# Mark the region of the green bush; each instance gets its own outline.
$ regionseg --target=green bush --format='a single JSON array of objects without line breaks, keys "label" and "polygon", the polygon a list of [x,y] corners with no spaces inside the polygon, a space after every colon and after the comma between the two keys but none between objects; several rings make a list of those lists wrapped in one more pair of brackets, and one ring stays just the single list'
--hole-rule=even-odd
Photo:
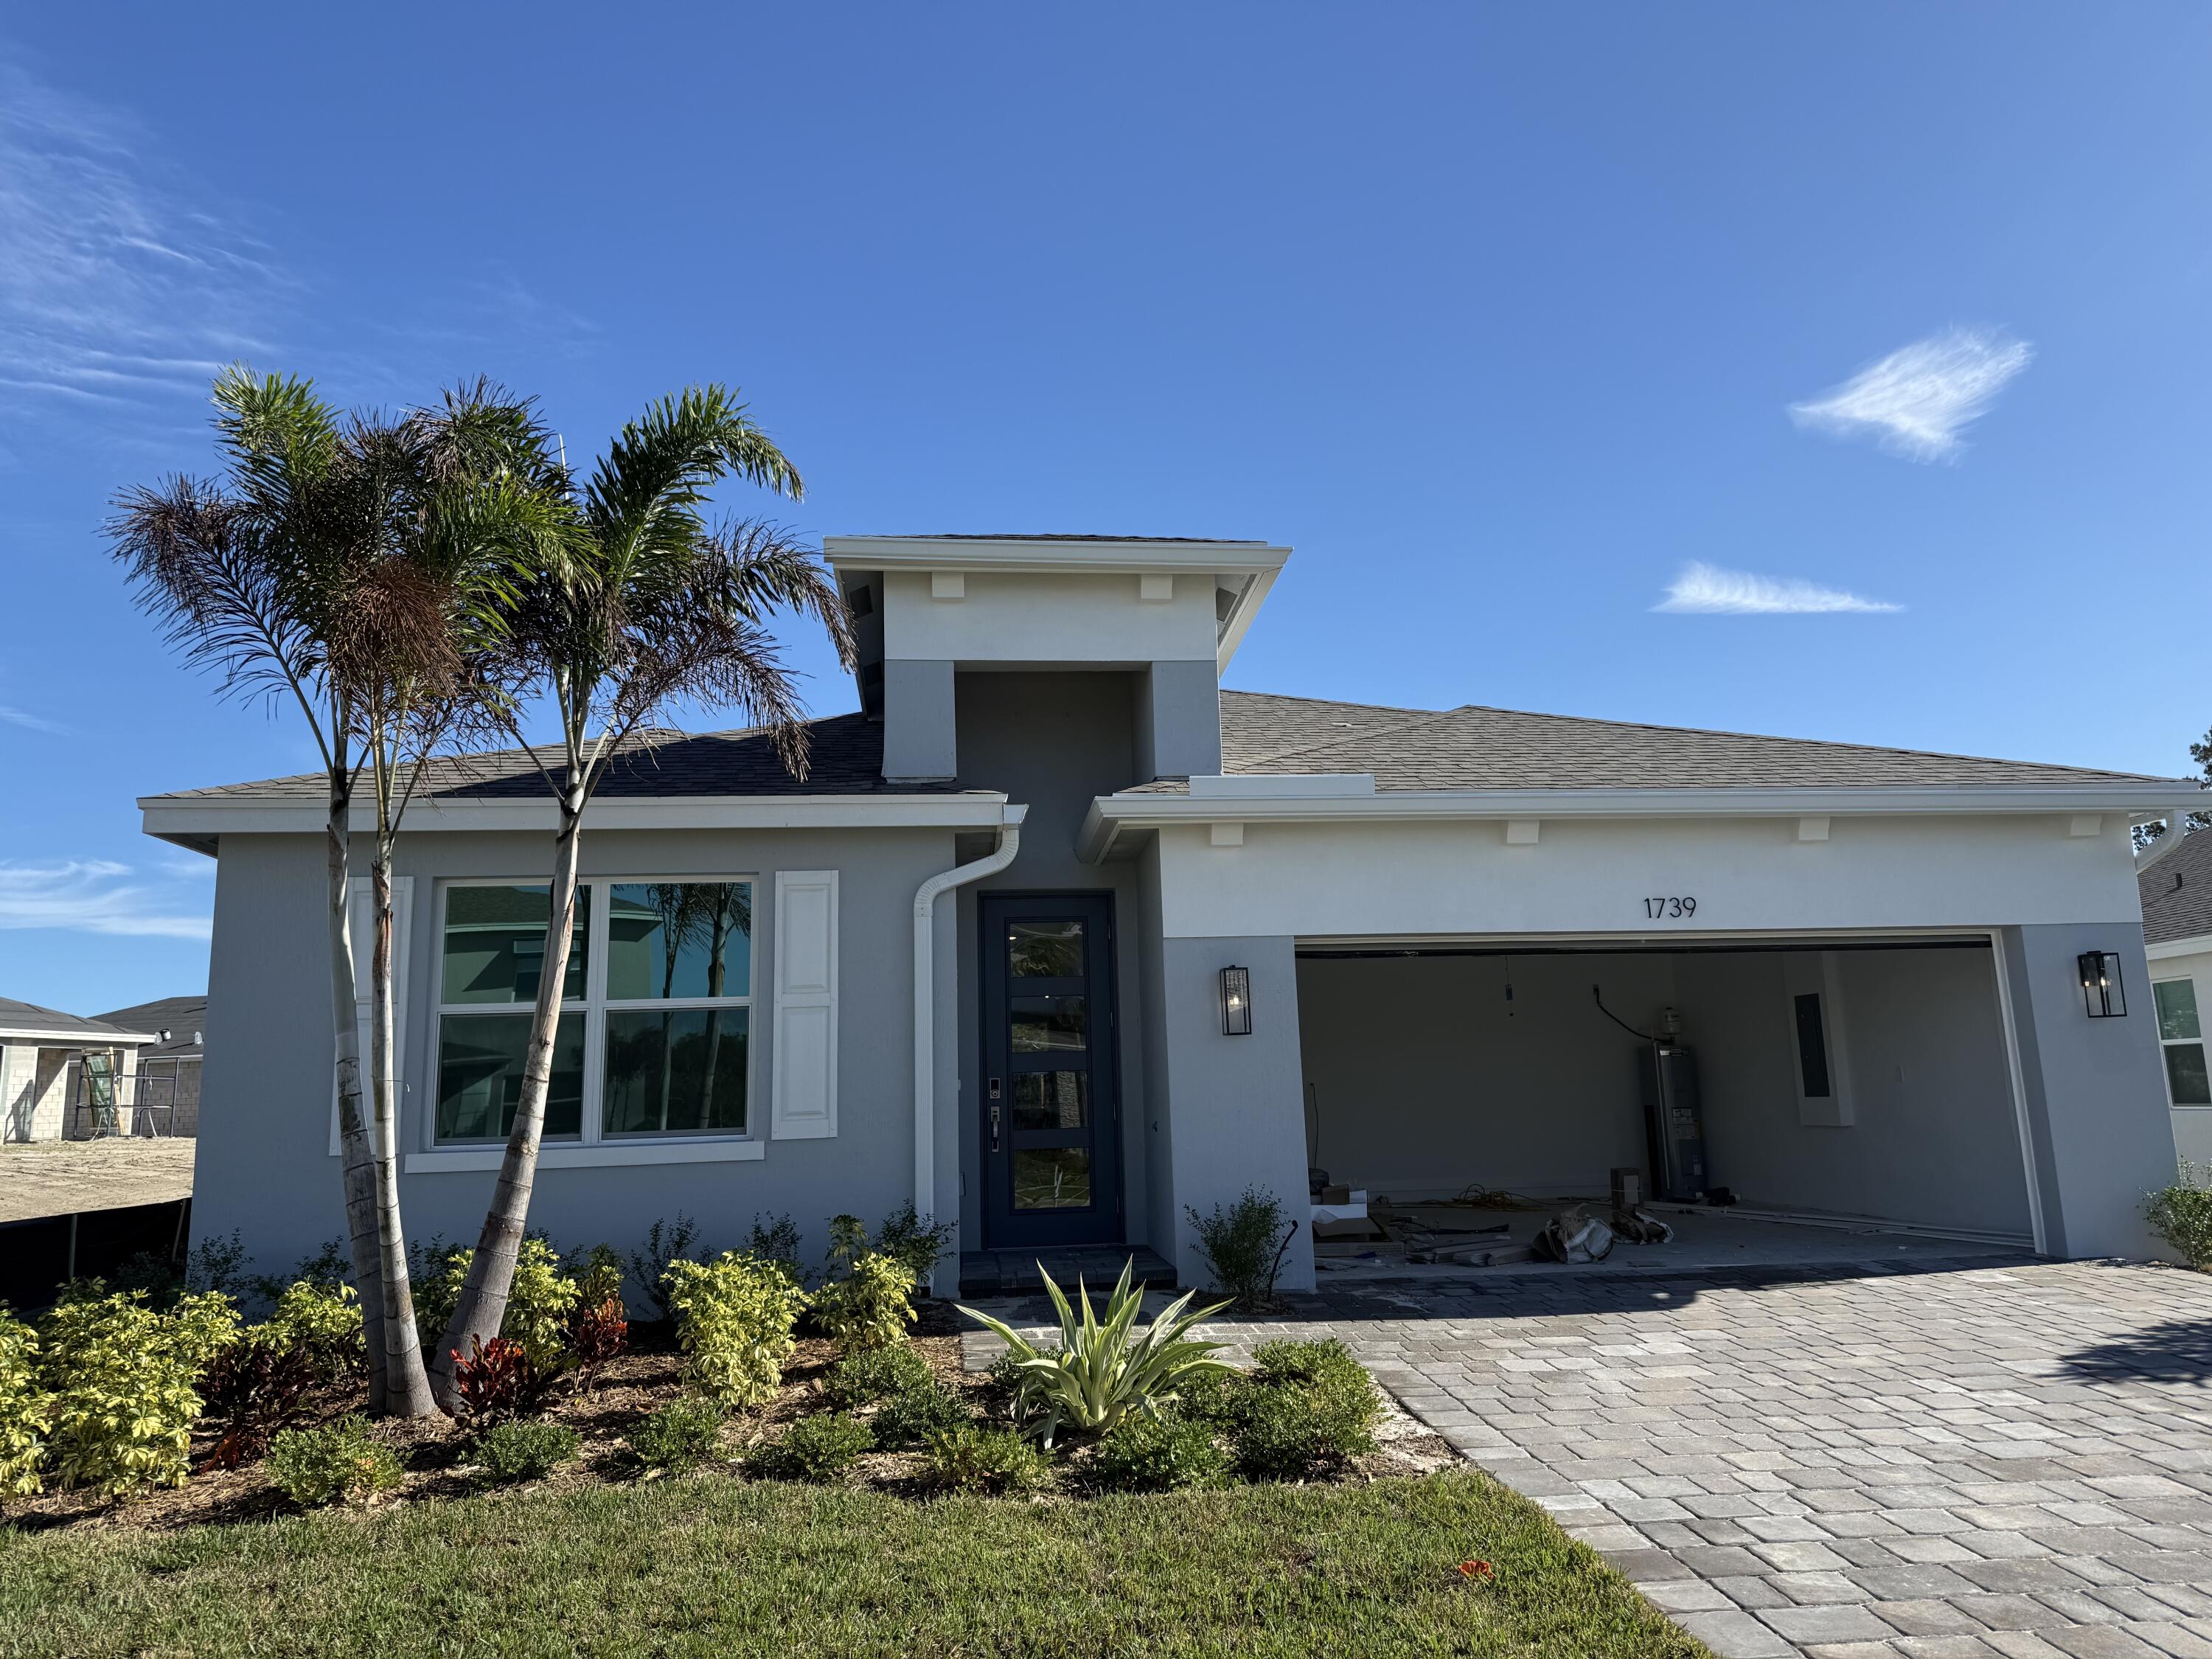
[{"label": "green bush", "polygon": [[709,1265],[677,1259],[666,1268],[667,1299],[678,1319],[679,1340],[688,1357],[687,1377],[696,1388],[730,1410],[756,1406],[772,1397],[781,1383],[782,1367],[795,1346],[793,1330],[808,1300],[781,1263],[727,1251]]},{"label": "green bush", "polygon": [[373,1438],[365,1418],[353,1416],[319,1427],[286,1431],[275,1436],[262,1467],[272,1484],[289,1498],[304,1507],[317,1507],[337,1502],[362,1503],[398,1485],[403,1476],[399,1460],[391,1448]]},{"label": "green bush", "polygon": [[750,1231],[745,1248],[748,1254],[788,1263],[797,1272],[802,1236],[794,1219],[787,1212],[763,1217],[757,1214]]},{"label": "green bush", "polygon": [[1208,1425],[1186,1418],[1158,1419],[1138,1416],[1124,1418],[1100,1443],[1091,1472],[1100,1485],[1121,1490],[1159,1492],[1187,1487],[1213,1487],[1225,1483],[1230,1463]]},{"label": "green bush", "polygon": [[630,1255],[631,1275],[653,1301],[659,1320],[673,1322],[678,1316],[670,1297],[669,1273],[678,1261],[696,1261],[693,1252],[699,1231],[696,1222],[680,1211],[672,1222],[659,1218],[653,1222],[641,1248]]},{"label": "green bush", "polygon": [[1232,1206],[1216,1205],[1206,1216],[1187,1205],[1186,1212],[1201,1251],[1212,1269],[1215,1286],[1244,1309],[1265,1308],[1274,1302],[1274,1286],[1285,1250],[1297,1224],[1272,1193],[1255,1186],[1249,1188]]},{"label": "green bush", "polygon": [[853,1259],[848,1273],[826,1284],[814,1297],[814,1317],[842,1353],[890,1347],[905,1343],[907,1329],[916,1319],[910,1300],[915,1282],[911,1271],[895,1257],[869,1250]]},{"label": "green bush", "polygon": [[52,1397],[40,1383],[38,1338],[33,1328],[0,1307],[0,1497],[35,1494],[42,1489],[40,1471],[46,1455],[46,1437],[52,1427]]},{"label": "green bush", "polygon": [[2180,1163],[2176,1183],[2148,1196],[2144,1212],[2153,1230],[2188,1263],[2199,1270],[2212,1271],[2212,1169],[2185,1158]]},{"label": "green bush", "polygon": [[802,1419],[792,1425],[780,1438],[755,1448],[748,1462],[752,1472],[764,1478],[820,1482],[836,1480],[874,1444],[874,1434],[867,1425],[844,1414],[825,1414]]},{"label": "green bush", "polygon": [[834,1409],[849,1409],[929,1385],[934,1379],[927,1360],[912,1346],[903,1343],[894,1346],[860,1350],[840,1358],[830,1367],[825,1380],[825,1397]]},{"label": "green bush", "polygon": [[971,1419],[967,1405],[957,1392],[933,1378],[893,1395],[880,1407],[872,1422],[878,1441],[885,1447],[902,1447],[926,1443],[932,1434],[966,1425]]},{"label": "green bush", "polygon": [[488,1480],[503,1484],[538,1479],[578,1456],[581,1438],[574,1429],[563,1425],[541,1420],[504,1422],[487,1430],[477,1440],[473,1452]]},{"label": "green bush", "polygon": [[901,1261],[911,1273],[921,1292],[927,1293],[936,1264],[945,1255],[955,1230],[951,1223],[936,1224],[932,1217],[919,1215],[910,1200],[886,1218],[877,1232],[876,1249]]},{"label": "green bush", "polygon": [[636,1423],[626,1438],[629,1448],[647,1469],[666,1472],[687,1470],[709,1460],[717,1451],[725,1418],[722,1409],[712,1400],[696,1395],[685,1395],[663,1406]]},{"label": "green bush", "polygon": [[627,1318],[628,1310],[622,1296],[625,1267],[622,1258],[611,1244],[597,1243],[578,1258],[563,1263],[564,1271],[578,1285],[579,1297],[575,1305],[579,1311],[602,1310],[610,1300],[615,1303],[621,1316]]},{"label": "green bush", "polygon": [[48,1456],[64,1487],[91,1486],[118,1496],[144,1484],[181,1486],[187,1477],[191,1427],[205,1403],[197,1387],[201,1374],[216,1353],[237,1338],[238,1319],[234,1304],[219,1291],[184,1297],[169,1314],[157,1313],[137,1293],[60,1303],[47,1315],[42,1335],[42,1381],[54,1393]]},{"label": "green bush", "polygon": [[269,1319],[247,1332],[249,1337],[305,1356],[324,1382],[331,1382],[362,1370],[366,1365],[366,1346],[358,1298],[349,1284],[325,1285],[303,1278],[279,1291]]},{"label": "green bush", "polygon": [[467,1246],[449,1245],[434,1237],[410,1249],[410,1291],[420,1342],[426,1364],[437,1357],[437,1345],[442,1341],[455,1311],[474,1254]]},{"label": "green bush", "polygon": [[1187,1376],[1178,1382],[1170,1411],[1177,1418],[1205,1425],[1212,1430],[1225,1431],[1234,1422],[1236,1415],[1251,1385],[1249,1375],[1224,1369],[1202,1370]]},{"label": "green bush", "polygon": [[[577,1282],[563,1273],[560,1259],[544,1238],[530,1236],[520,1244],[499,1336],[520,1344],[534,1368],[548,1376],[561,1370],[568,1358],[569,1320],[582,1294]],[[446,1334],[473,1261],[473,1248],[442,1248],[434,1242],[426,1249],[422,1279],[412,1286],[417,1328],[427,1358]]]},{"label": "green bush", "polygon": [[927,1441],[925,1481],[937,1489],[948,1492],[1026,1492],[1041,1486],[1049,1475],[1049,1461],[1046,1454],[1024,1437],[1012,1431],[970,1425],[939,1431]]},{"label": "green bush", "polygon": [[1331,1341],[1304,1343],[1281,1342],[1262,1345],[1250,1381],[1237,1406],[1230,1432],[1239,1471],[1255,1479],[1296,1479],[1375,1449],[1374,1429],[1382,1414],[1382,1401],[1370,1378],[1340,1342]]},{"label": "green bush", "polygon": [[1182,1381],[1209,1370],[1226,1369],[1209,1355],[1221,1345],[1188,1338],[1189,1328],[1227,1304],[1192,1310],[1188,1293],[1165,1308],[1140,1337],[1131,1334],[1141,1307],[1142,1288],[1132,1285],[1133,1261],[1126,1261],[1103,1319],[1094,1316],[1087,1291],[1079,1286],[1082,1312],[1077,1314],[1048,1273],[1042,1277],[1061,1322],[1057,1346],[1040,1348],[1003,1322],[964,1306],[960,1309],[1004,1339],[1019,1382],[1015,1409],[1026,1431],[1036,1433],[1048,1448],[1062,1425],[1085,1433],[1103,1434],[1130,1411],[1152,1411],[1173,1395]]}]

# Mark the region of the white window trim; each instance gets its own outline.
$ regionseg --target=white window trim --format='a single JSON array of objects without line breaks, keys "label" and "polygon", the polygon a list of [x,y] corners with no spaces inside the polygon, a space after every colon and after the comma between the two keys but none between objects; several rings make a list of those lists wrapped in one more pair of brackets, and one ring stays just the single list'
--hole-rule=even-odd
[{"label": "white window trim", "polygon": [[[757,1085],[758,1027],[749,1014],[745,1075],[747,1127],[740,1133],[605,1137],[603,1131],[605,1015],[610,1012],[755,1007],[757,1002],[760,878],[746,872],[592,875],[580,879],[579,887],[598,889],[590,900],[584,997],[562,1002],[562,1014],[580,1013],[585,1020],[584,1082],[580,1140],[542,1140],[538,1164],[543,1168],[595,1167],[757,1160],[765,1156]],[[751,888],[755,921],[747,936],[746,994],[738,996],[608,1000],[605,993],[613,886],[679,882],[699,884],[744,883]],[[426,1111],[404,1165],[407,1173],[497,1170],[504,1156],[505,1141],[440,1144],[434,1139],[439,1055],[445,1017],[530,1012],[530,1004],[448,1003],[434,1002],[424,1060]],[[441,994],[447,896],[456,888],[545,885],[542,877],[454,878],[440,881],[430,969]]]},{"label": "white window trim", "polygon": [[2166,1071],[2163,1051],[2169,1047],[2195,1046],[2204,1051],[2209,1060],[2212,1059],[2212,1036],[2204,1033],[2204,1017],[2207,1001],[2193,975],[2183,974],[2152,979],[2152,1023],[2155,1033],[2160,1016],[2157,1006],[2156,987],[2165,983],[2189,983],[2197,1007],[2200,1031],[2199,1037],[2167,1038],[2158,1033],[2162,1073],[2167,1085],[2170,1111],[2212,1111],[2212,1104],[2199,1102],[2180,1103],[2172,1098],[2171,1073]]},{"label": "white window trim", "polygon": [[[373,1048],[370,1026],[373,1011],[374,884],[370,877],[351,877],[349,883],[350,939],[356,973],[356,1024],[362,1089],[362,1111],[370,1146],[374,1148],[376,1133],[372,1081]],[[390,1057],[392,1071],[395,1127],[400,1146],[406,1145],[407,1097],[404,1067],[408,1020],[413,876],[392,878],[393,938],[393,1042]],[[342,1153],[337,1082],[334,1069],[331,1082],[328,1152],[333,1157]]]}]

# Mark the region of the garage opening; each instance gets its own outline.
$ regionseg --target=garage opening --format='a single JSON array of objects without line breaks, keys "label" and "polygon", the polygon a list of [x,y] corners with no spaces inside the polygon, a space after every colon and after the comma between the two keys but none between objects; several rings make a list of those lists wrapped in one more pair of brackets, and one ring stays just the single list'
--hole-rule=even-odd
[{"label": "garage opening", "polygon": [[[1402,1205],[1510,1192],[1548,1208],[1558,1200],[1607,1201],[1615,1170],[1638,1170],[1645,1193],[1687,1201],[1695,1193],[1733,1198],[1733,1218],[2033,1248],[2033,1228],[1996,963],[1985,938],[1809,939],[1720,945],[1303,942],[1297,963],[1310,1162],[1334,1184]],[[1673,1155],[1668,1138],[1690,1133],[1701,1143],[1702,1164]]]}]

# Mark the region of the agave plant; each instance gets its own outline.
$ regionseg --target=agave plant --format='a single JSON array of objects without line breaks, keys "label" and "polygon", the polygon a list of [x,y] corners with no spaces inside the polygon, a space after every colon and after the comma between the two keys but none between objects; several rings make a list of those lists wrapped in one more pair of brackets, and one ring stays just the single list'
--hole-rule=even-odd
[{"label": "agave plant", "polygon": [[1189,1311],[1192,1293],[1187,1293],[1164,1310],[1139,1336],[1132,1333],[1142,1301],[1142,1288],[1132,1286],[1133,1260],[1125,1265],[1102,1319],[1095,1316],[1087,1290],[1079,1277],[1079,1316],[1047,1272],[1043,1283],[1060,1316],[1060,1329],[1056,1352],[1037,1347],[1008,1325],[970,1308],[960,1308],[1002,1337],[1021,1379],[1019,1401],[1025,1428],[1049,1448],[1062,1426],[1087,1434],[1103,1434],[1133,1411],[1151,1416],[1174,1398],[1176,1383],[1200,1373],[1231,1371],[1233,1368],[1209,1356],[1222,1345],[1186,1338],[1189,1328],[1231,1305],[1225,1301]]}]

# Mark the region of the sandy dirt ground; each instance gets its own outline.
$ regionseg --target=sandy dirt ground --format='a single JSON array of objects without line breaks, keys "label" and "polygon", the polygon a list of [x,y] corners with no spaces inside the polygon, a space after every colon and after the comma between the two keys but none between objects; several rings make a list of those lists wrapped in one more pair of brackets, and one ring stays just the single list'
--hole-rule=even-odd
[{"label": "sandy dirt ground", "polygon": [[190,1196],[193,1183],[195,1139],[115,1139],[83,1141],[60,1141],[0,1146],[0,1223],[81,1212],[172,1201]]}]

